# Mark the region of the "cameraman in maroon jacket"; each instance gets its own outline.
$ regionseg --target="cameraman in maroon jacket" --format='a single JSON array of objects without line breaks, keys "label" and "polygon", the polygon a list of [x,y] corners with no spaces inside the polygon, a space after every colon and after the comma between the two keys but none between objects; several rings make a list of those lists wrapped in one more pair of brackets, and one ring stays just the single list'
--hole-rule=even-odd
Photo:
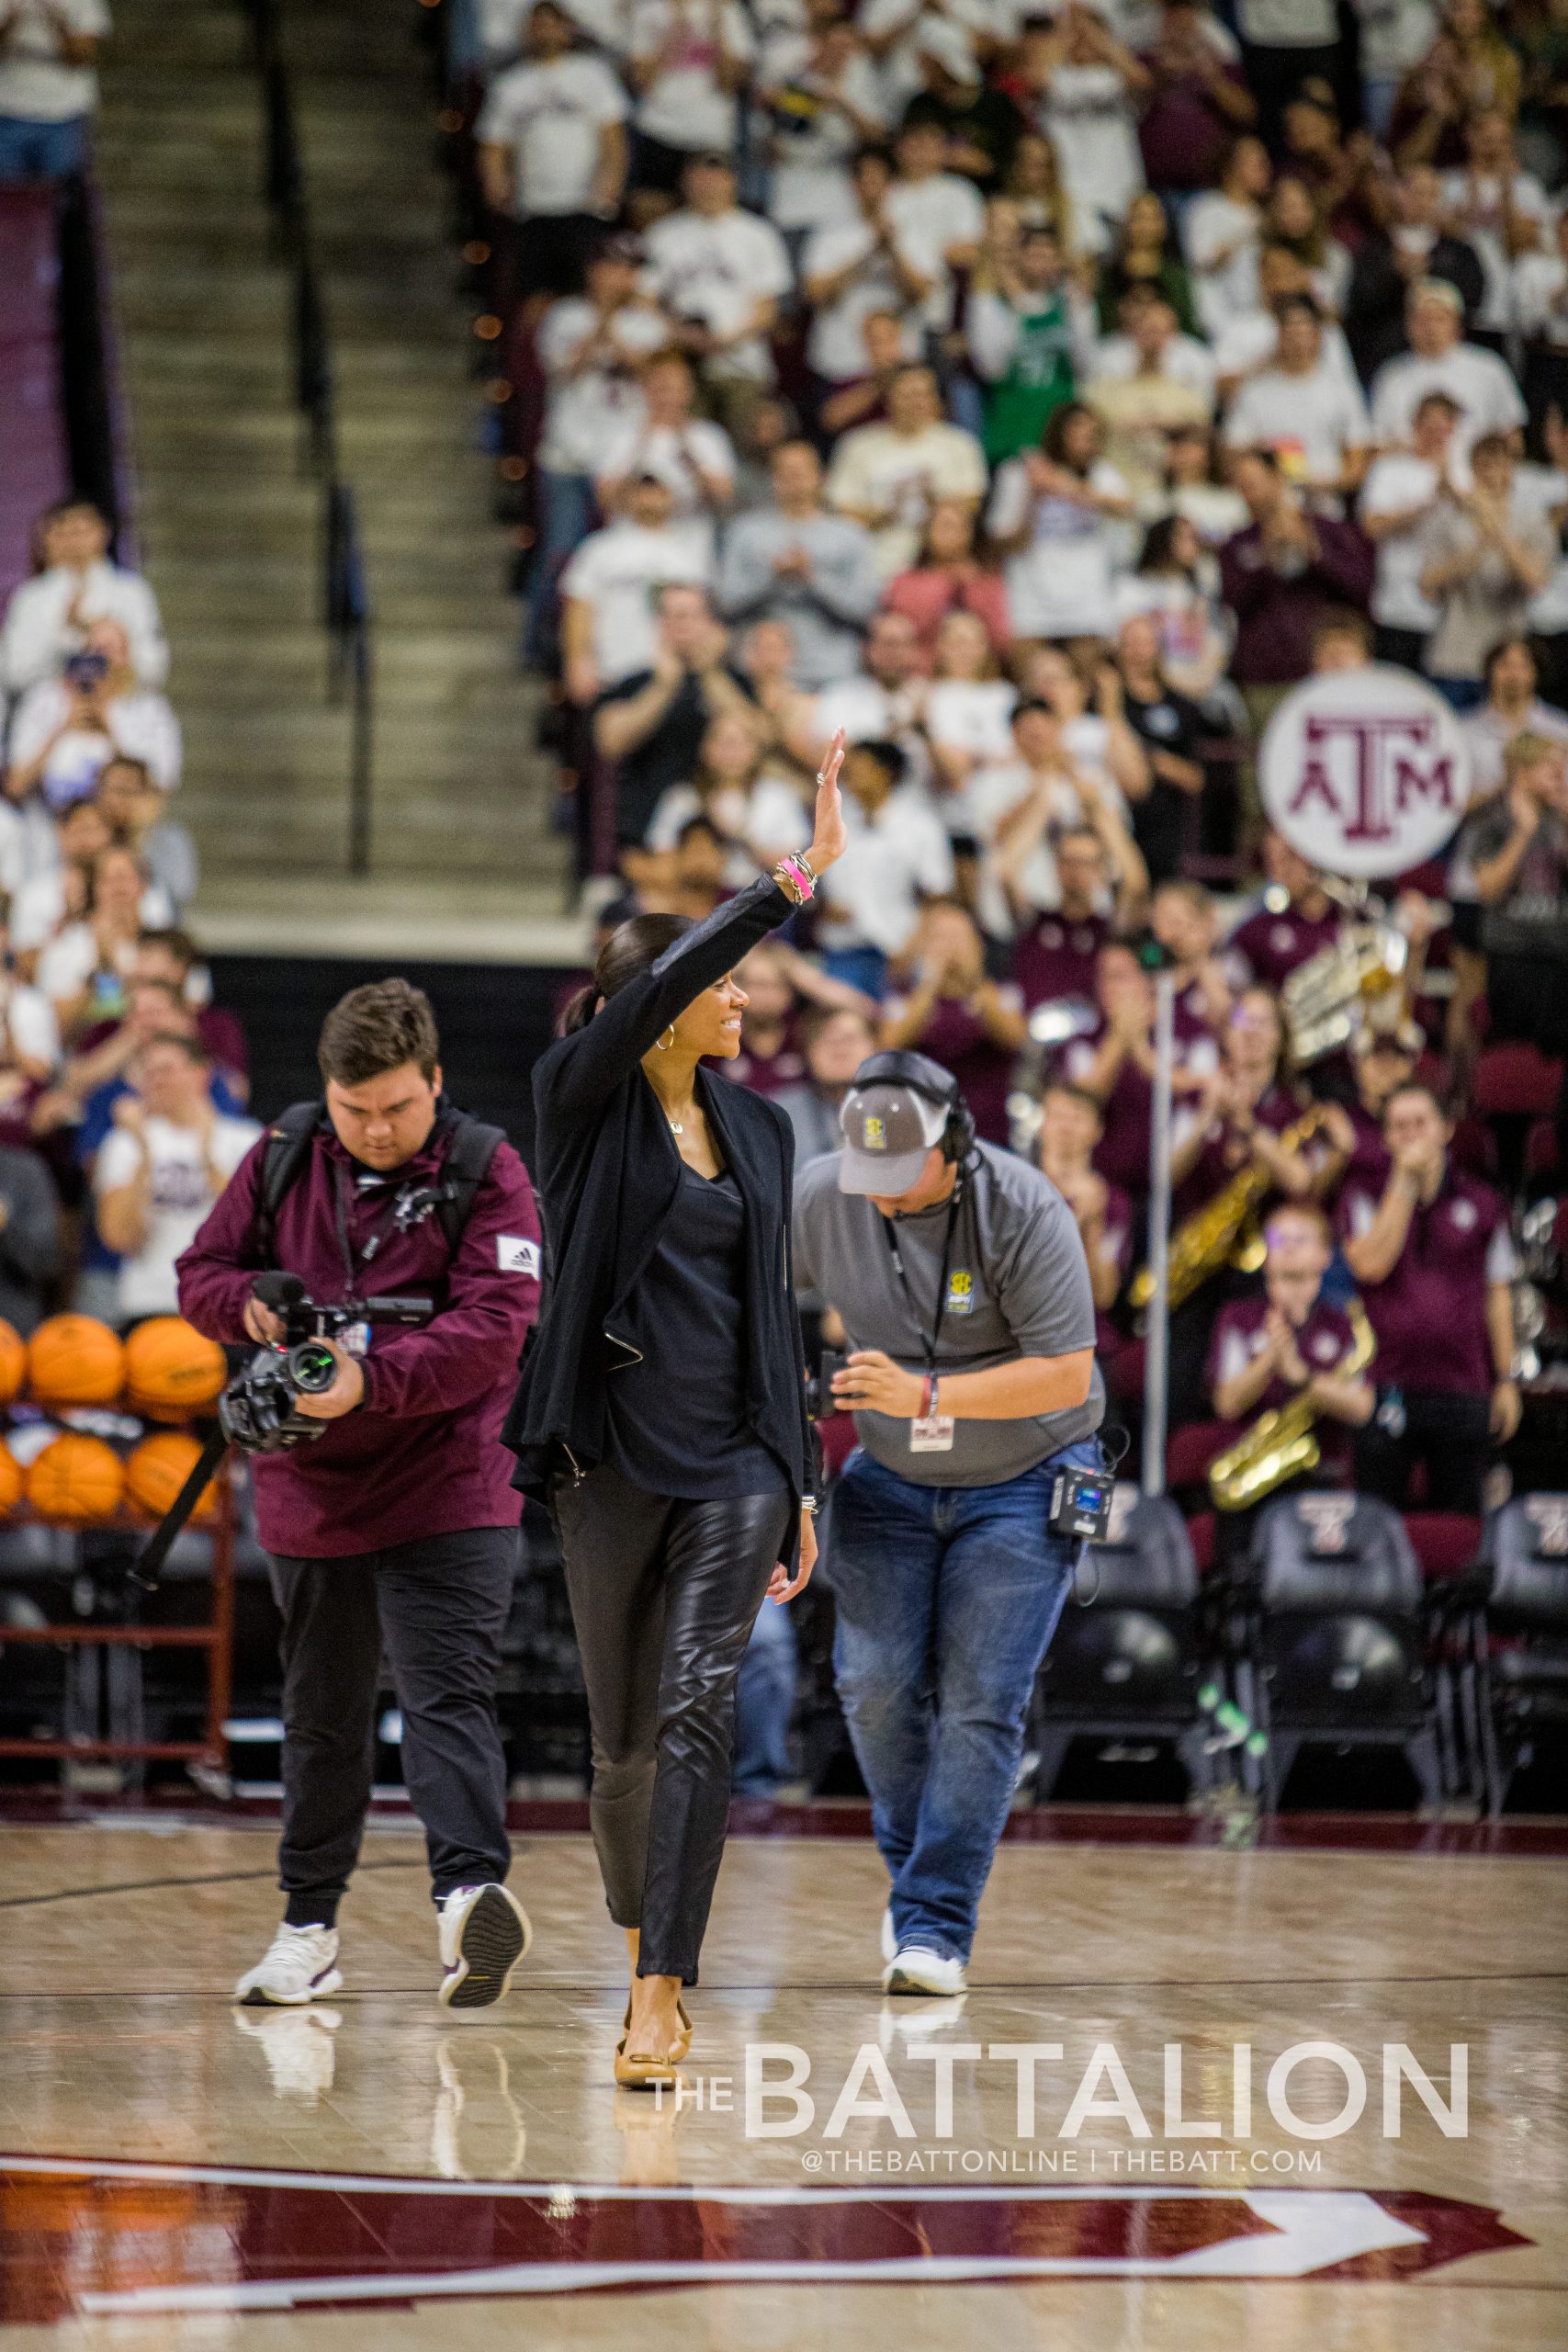
[{"label": "cameraman in maroon jacket", "polygon": [[[477,1182],[459,1185],[443,1173],[462,1120],[443,1100],[437,1030],[428,998],[400,979],[353,989],[326,1018],[319,1046],[325,1104],[303,1143],[298,1173],[269,1216],[263,1187],[272,1131],[243,1160],[178,1266],[180,1310],[199,1330],[224,1343],[278,1340],[284,1326],[253,1293],[260,1272],[294,1273],[318,1306],[355,1306],[378,1294],[427,1294],[438,1311],[419,1329],[356,1324],[331,1345],[339,1371],[328,1390],[298,1398],[297,1410],[324,1425],[319,1438],[251,1460],[258,1525],[284,1624],[282,1923],[265,1957],[239,1981],[235,1997],[249,2005],[302,2005],[339,1988],[337,1908],[356,1859],[370,1796],[382,1645],[403,1719],[402,1759],[410,1798],[425,1828],[444,1971],[440,2002],[465,2008],[498,2000],[529,1940],[527,1917],[506,1887],[505,1773],[493,1691],[516,1561],[518,1508],[499,1432],[539,1295],[539,1229],[529,1175],[503,1137]],[[468,1214],[453,1247],[441,1204],[462,1198]]]}]

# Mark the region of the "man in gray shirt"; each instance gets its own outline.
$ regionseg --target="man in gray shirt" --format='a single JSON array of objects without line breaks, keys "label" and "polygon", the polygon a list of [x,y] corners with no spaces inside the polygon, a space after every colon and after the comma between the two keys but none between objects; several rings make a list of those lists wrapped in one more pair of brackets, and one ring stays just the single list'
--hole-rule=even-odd
[{"label": "man in gray shirt", "polygon": [[782,444],[771,461],[774,504],[738,517],[726,534],[716,598],[718,609],[734,625],[777,618],[790,626],[796,649],[795,683],[809,693],[853,674],[859,663],[862,634],[876,609],[881,591],[867,535],[860,524],[822,508],[820,462],[808,442]]},{"label": "man in gray shirt", "polygon": [[1104,1391],[1093,1353],[1094,1311],[1087,1263],[1072,1211],[1043,1174],[976,1136],[953,1076],[919,1053],[878,1053],[862,1066],[840,1112],[846,1148],[803,1169],[795,1186],[794,1277],[838,1308],[851,1349],[832,1392],[855,1416],[859,1443],[835,1489],[823,1560],[836,1602],[835,1675],[893,1888],[884,1928],[884,1988],[891,1993],[962,1993],[979,1902],[1012,1796],[1033,1684],[1071,1581],[1077,1543],[1049,1529],[1055,1478],[1067,1464],[1098,1470]]}]

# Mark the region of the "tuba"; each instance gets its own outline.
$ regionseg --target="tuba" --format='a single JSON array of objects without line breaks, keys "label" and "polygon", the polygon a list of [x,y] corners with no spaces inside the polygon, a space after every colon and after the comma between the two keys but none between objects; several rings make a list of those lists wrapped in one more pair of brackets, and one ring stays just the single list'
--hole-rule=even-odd
[{"label": "tuba", "polygon": [[1280,995],[1293,1063],[1299,1069],[1345,1048],[1365,1025],[1379,1029],[1397,1025],[1407,1011],[1406,968],[1410,959],[1409,940],[1379,902],[1369,899],[1365,891],[1320,876],[1319,887],[1345,907],[1348,918],[1336,941],[1292,971],[1283,981]]},{"label": "tuba", "polygon": [[[1322,1455],[1314,1426],[1318,1412],[1304,1390],[1283,1407],[1264,1411],[1210,1466],[1210,1494],[1218,1511],[1235,1512],[1259,1503],[1287,1481],[1315,1470]],[[1350,1376],[1367,1369],[1376,1351],[1371,1324],[1359,1299],[1351,1298],[1347,1310],[1353,1332],[1352,1349],[1335,1369],[1337,1375]]]},{"label": "tuba", "polygon": [[[1212,1277],[1227,1267],[1256,1273],[1263,1265],[1264,1247],[1256,1214],[1271,1188],[1272,1177],[1253,1159],[1238,1170],[1216,1195],[1173,1230],[1168,1254],[1168,1306],[1173,1312]],[[1313,1105],[1283,1133],[1279,1140],[1291,1150],[1301,1148],[1325,1122],[1325,1105]],[[1152,1277],[1146,1265],[1134,1277],[1128,1293],[1130,1306],[1140,1311],[1147,1307],[1152,1295]]]}]

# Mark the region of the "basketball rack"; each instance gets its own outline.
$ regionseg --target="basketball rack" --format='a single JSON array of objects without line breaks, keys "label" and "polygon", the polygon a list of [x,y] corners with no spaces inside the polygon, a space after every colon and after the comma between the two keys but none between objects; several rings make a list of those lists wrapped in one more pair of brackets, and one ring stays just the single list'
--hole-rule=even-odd
[{"label": "basketball rack", "polygon": [[[227,1766],[224,1729],[231,1701],[235,1601],[233,1496],[226,1469],[216,1473],[217,1508],[214,1521],[187,1530],[209,1540],[211,1611],[206,1623],[157,1626],[123,1614],[117,1620],[74,1619],[41,1626],[0,1625],[0,1653],[13,1645],[74,1652],[67,1677],[64,1713],[68,1736],[61,1738],[0,1737],[0,1758],[107,1764],[176,1761],[220,1771]],[[142,1721],[141,1661],[152,1650],[197,1650],[205,1654],[207,1668],[204,1729],[197,1740],[155,1742],[140,1736]],[[122,1509],[110,1518],[82,1523],[48,1520],[22,1505],[7,1514],[4,1525],[44,1527],[61,1539],[62,1549],[85,1534],[120,1533],[145,1542],[150,1523]],[[73,1720],[96,1724],[107,1709],[108,1736],[69,1730]],[[123,1611],[140,1607],[141,1597],[126,1577],[120,1598]],[[78,1555],[59,1565],[88,1575]]]}]

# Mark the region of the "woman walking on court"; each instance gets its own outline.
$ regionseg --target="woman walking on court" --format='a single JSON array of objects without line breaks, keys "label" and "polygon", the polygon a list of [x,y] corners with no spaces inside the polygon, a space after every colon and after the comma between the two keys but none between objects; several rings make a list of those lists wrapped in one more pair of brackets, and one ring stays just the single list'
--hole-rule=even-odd
[{"label": "woman walking on court", "polygon": [[818,877],[843,851],[840,734],[819,774],[813,841],[696,926],[671,915],[637,916],[612,934],[558,1037],[535,1067],[536,1168],[547,1265],[545,1307],[528,1345],[505,1438],[520,1459],[514,1483],[549,1505],[557,1521],[589,1701],[592,1739],[592,1826],[611,1916],[626,1932],[634,1972],[615,2080],[643,2087],[670,2082],[691,2038],[681,1991],[694,1982],[727,1827],[736,1675],[764,1594],[783,1602],[804,1586],[815,1561],[810,1433],[788,1257],[794,1131],[776,1106],[702,1069],[704,1057],[734,1058],[746,1000],[733,967],[812,895]]}]

